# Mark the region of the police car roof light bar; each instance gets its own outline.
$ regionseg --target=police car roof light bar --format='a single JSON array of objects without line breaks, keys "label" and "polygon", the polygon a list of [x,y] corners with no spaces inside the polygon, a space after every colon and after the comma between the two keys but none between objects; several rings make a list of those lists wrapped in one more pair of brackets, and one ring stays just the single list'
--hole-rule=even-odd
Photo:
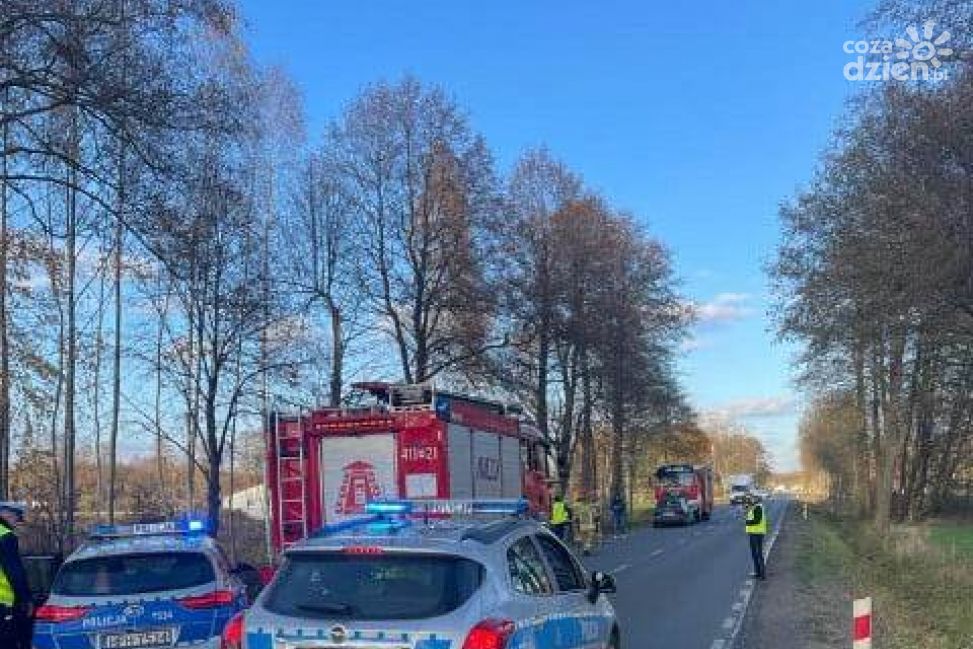
[{"label": "police car roof light bar", "polygon": [[115,524],[116,525],[102,524],[94,526],[89,533],[91,539],[108,539],[157,536],[205,534],[207,530],[205,521],[188,518],[180,520],[149,523]]},{"label": "police car roof light bar", "polygon": [[370,514],[378,515],[408,514],[413,512],[414,504],[412,500],[377,500],[366,503],[365,511]]},{"label": "police car roof light bar", "polygon": [[318,538],[323,537],[342,532],[362,528],[380,522],[384,518],[376,515],[368,515],[370,516],[358,517],[349,519],[335,523],[325,524],[315,532],[312,536]]},{"label": "police car roof light bar", "polygon": [[491,514],[519,516],[527,514],[529,510],[528,502],[524,499],[417,499],[413,501],[412,514],[421,513],[425,515],[442,515],[465,516]]}]

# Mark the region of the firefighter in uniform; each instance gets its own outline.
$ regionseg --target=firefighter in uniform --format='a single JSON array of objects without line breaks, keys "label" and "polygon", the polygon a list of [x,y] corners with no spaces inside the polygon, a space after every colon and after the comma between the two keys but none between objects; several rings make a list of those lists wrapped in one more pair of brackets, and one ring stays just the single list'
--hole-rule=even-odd
[{"label": "firefighter in uniform", "polygon": [[749,540],[751,555],[754,567],[754,577],[760,580],[766,580],[766,571],[763,544],[769,526],[765,508],[758,498],[751,496],[746,499],[747,506],[746,517],[746,530]]},{"label": "firefighter in uniform", "polygon": [[567,506],[562,496],[558,495],[554,498],[551,514],[550,523],[551,528],[559,539],[563,541],[567,541],[567,533],[571,523],[571,517]]},{"label": "firefighter in uniform", "polygon": [[26,505],[22,503],[0,502],[0,638],[2,647],[13,649],[29,649],[31,642],[31,619],[33,606],[25,569],[19,553],[18,541],[14,531],[17,525],[23,521],[26,511]]}]

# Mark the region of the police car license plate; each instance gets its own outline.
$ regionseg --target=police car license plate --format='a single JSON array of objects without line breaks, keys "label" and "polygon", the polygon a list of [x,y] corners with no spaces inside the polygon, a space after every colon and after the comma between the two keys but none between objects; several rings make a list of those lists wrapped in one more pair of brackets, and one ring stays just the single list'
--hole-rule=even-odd
[{"label": "police car license plate", "polygon": [[170,628],[157,630],[112,634],[104,634],[100,636],[99,649],[143,649],[161,647],[168,647],[174,645],[174,630]]}]

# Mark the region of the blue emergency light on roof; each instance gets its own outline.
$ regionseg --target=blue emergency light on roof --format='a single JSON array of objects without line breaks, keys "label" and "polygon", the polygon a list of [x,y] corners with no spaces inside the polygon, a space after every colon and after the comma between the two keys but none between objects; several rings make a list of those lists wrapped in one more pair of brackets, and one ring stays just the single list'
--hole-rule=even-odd
[{"label": "blue emergency light on roof", "polygon": [[191,535],[204,534],[206,530],[205,520],[187,518],[179,520],[150,523],[118,524],[114,525],[103,524],[94,526],[90,533],[90,538],[103,539],[153,536],[178,535]]},{"label": "blue emergency light on roof", "polygon": [[368,533],[393,533],[411,525],[410,519],[421,517],[458,517],[490,514],[495,515],[525,515],[529,510],[528,502],[524,499],[389,499],[372,501],[365,505],[365,515],[323,525],[313,536],[318,538],[354,530],[363,530]]},{"label": "blue emergency light on roof", "polygon": [[527,513],[529,508],[527,501],[523,499],[425,499],[413,501],[413,513],[423,513],[449,515],[479,515],[488,514],[511,515],[522,515]]},{"label": "blue emergency light on roof", "polygon": [[371,515],[360,517],[352,518],[342,521],[323,525],[313,536],[317,537],[321,537],[361,528],[380,522],[383,518],[379,516]]},{"label": "blue emergency light on roof", "polygon": [[526,499],[404,499],[396,500],[390,499],[369,502],[366,506],[366,513],[383,516],[396,515],[410,516],[426,515],[449,516],[465,516],[489,514],[510,515],[519,515],[526,514],[529,508]]},{"label": "blue emergency light on roof", "polygon": [[365,509],[366,513],[376,515],[408,514],[413,512],[413,501],[407,500],[378,500],[367,503]]}]

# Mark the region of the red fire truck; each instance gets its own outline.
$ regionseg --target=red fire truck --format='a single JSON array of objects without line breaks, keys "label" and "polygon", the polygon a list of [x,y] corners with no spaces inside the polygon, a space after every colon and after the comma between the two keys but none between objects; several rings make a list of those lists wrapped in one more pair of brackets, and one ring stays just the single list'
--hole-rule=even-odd
[{"label": "red fire truck", "polygon": [[268,423],[267,483],[270,488],[272,535],[275,550],[282,550],[324,524],[338,522],[363,512],[368,501],[380,498],[526,498],[533,512],[546,516],[550,506],[548,447],[537,428],[509,413],[502,404],[435,390],[427,385],[396,385],[384,383],[364,383],[353,386],[362,394],[372,394],[375,405],[347,408],[325,408],[288,416],[274,414]]},{"label": "red fire truck", "polygon": [[655,500],[656,500],[654,523],[658,525],[674,522],[689,524],[710,518],[713,507],[713,470],[707,466],[696,466],[689,464],[667,464],[659,467],[656,472]]}]

